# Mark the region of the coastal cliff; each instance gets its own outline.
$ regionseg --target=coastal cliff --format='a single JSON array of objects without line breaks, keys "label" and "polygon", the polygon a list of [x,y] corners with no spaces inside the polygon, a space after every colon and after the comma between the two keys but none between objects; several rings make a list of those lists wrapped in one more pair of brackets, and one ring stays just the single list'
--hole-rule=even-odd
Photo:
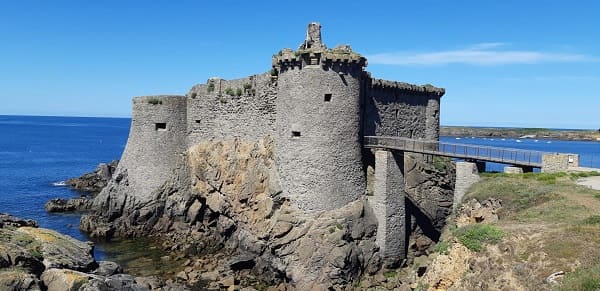
[{"label": "coastal cliff", "polygon": [[[102,238],[151,236],[160,237],[165,248],[184,253],[193,262],[176,277],[187,284],[217,287],[226,284],[254,285],[258,282],[273,286],[281,284],[287,288],[308,289],[346,288],[366,276],[373,275],[381,270],[379,247],[375,244],[376,220],[365,199],[354,201],[336,210],[324,211],[316,215],[307,213],[294,206],[283,196],[275,169],[273,140],[267,137],[253,143],[238,139],[200,143],[188,149],[178,162],[169,179],[154,192],[150,201],[141,201],[122,189],[129,183],[125,174],[116,175],[94,200],[93,212],[82,217],[80,228],[93,236]],[[411,257],[422,255],[438,239],[445,217],[450,213],[451,203],[438,203],[442,201],[452,201],[452,182],[444,168],[441,173],[430,165],[413,158],[408,172],[411,197],[415,206],[411,211],[414,234],[411,238]],[[436,217],[434,221],[424,223],[423,217]]]}]

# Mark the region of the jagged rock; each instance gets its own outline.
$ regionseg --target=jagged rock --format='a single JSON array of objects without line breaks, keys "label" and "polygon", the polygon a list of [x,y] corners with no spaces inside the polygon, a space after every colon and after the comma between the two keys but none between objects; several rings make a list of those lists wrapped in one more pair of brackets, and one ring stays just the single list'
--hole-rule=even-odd
[{"label": "jagged rock", "polygon": [[45,210],[48,212],[62,212],[83,211],[88,210],[92,204],[92,200],[85,197],[80,198],[66,199],[62,199],[58,198],[49,200],[45,205]]},{"label": "jagged rock", "polygon": [[0,269],[0,290],[12,290],[35,291],[42,290],[42,285],[38,278],[33,274],[29,274],[23,270],[15,269]]},{"label": "jagged rock", "polygon": [[38,227],[38,223],[36,221],[29,219],[24,219],[20,218],[4,213],[0,213],[0,228],[7,226],[18,227],[25,226],[34,227]]},{"label": "jagged rock", "polygon": [[101,162],[97,167],[94,172],[87,173],[79,177],[70,179],[65,183],[74,189],[79,191],[88,192],[93,194],[98,193],[105,187],[112,176],[114,174],[119,162],[117,159],[107,164]]},{"label": "jagged rock", "polygon": [[115,262],[107,261],[98,261],[98,268],[91,273],[93,274],[103,276],[110,276],[116,274],[122,273],[123,271],[122,267],[116,263]]},{"label": "jagged rock", "polygon": [[87,243],[76,240],[68,236],[62,235],[55,231],[41,228],[22,227],[15,230],[17,232],[27,236],[39,243],[39,250],[43,258],[43,263],[46,269],[55,268],[66,268],[85,272],[96,269],[97,264],[93,256],[93,246]]}]

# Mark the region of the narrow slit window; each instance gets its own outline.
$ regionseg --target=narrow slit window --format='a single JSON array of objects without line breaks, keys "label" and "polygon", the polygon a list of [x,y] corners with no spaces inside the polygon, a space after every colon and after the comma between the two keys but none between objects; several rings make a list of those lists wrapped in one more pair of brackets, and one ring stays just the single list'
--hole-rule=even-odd
[{"label": "narrow slit window", "polygon": [[201,120],[195,120],[195,123],[199,124],[200,122],[201,124]]},{"label": "narrow slit window", "polygon": [[155,123],[155,130],[160,131],[166,131],[166,123]]},{"label": "narrow slit window", "polygon": [[332,94],[328,93],[329,94],[325,94],[324,97],[324,101],[327,102],[331,102],[332,96]]},{"label": "narrow slit window", "polygon": [[299,138],[301,136],[301,132],[299,131],[292,131],[292,137],[295,138]]}]

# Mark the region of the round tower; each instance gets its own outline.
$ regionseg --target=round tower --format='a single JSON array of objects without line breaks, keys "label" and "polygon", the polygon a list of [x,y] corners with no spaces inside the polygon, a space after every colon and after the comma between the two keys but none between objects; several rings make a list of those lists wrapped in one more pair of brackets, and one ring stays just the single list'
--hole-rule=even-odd
[{"label": "round tower", "polygon": [[133,99],[133,107],[131,127],[127,143],[117,170],[117,174],[127,171],[130,195],[138,202],[144,203],[153,199],[152,192],[162,185],[169,177],[176,164],[180,155],[186,148],[186,115],[187,102],[185,96],[151,96],[137,97]]},{"label": "round tower", "polygon": [[365,74],[363,70],[366,65],[366,59],[345,46],[328,49],[321,41],[320,23],[311,23],[308,27],[306,38],[297,51],[286,48],[273,57],[273,66],[278,74],[278,89],[276,105],[277,116],[276,125],[276,160],[282,188],[293,204],[308,212],[335,209],[359,198],[365,191],[365,177],[362,164],[361,131],[362,88]]}]

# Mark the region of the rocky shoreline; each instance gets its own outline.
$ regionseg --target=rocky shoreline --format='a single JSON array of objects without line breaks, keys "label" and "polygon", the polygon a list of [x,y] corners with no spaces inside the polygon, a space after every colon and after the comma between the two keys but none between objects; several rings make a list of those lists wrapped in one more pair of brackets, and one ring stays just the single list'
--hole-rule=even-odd
[{"label": "rocky shoreline", "polygon": [[96,261],[93,255],[94,244],[90,242],[82,242],[49,229],[39,228],[37,222],[12,216],[8,214],[0,213],[0,290],[46,290],[50,291],[71,290],[189,290],[186,286],[156,277],[138,277],[122,273],[123,269],[116,263],[108,261]]},{"label": "rocky shoreline", "polygon": [[[160,248],[169,252],[161,262],[180,266],[161,279],[195,288],[214,290],[247,288],[244,290],[358,290],[357,283],[364,281],[370,286],[407,286],[411,281],[387,281],[382,274],[387,271],[379,256],[379,248],[375,242],[377,223],[368,202],[369,196],[338,209],[310,216],[291,205],[281,194],[273,167],[273,141],[269,139],[253,142],[236,140],[209,142],[191,147],[182,157],[171,178],[153,193],[149,203],[139,203],[125,191],[129,182],[126,171],[113,172],[104,189],[92,198],[83,197],[66,200],[50,200],[46,206],[47,211],[83,211],[80,229],[100,240],[127,238],[153,238],[161,242]],[[428,223],[412,218],[409,257],[404,266],[409,266],[418,256],[426,256],[445,224],[445,219],[451,213],[453,181],[453,167],[436,168],[415,158],[407,159],[407,191],[410,196],[413,214],[433,218]],[[81,177],[96,182],[100,167],[93,173]],[[410,268],[403,268],[414,277]],[[90,185],[85,181],[78,184]]]},{"label": "rocky shoreline", "polygon": [[543,139],[583,141],[600,141],[600,130],[568,130],[533,128],[505,128],[483,127],[444,126],[440,128],[440,136],[463,137],[483,137],[506,138],[522,138]]}]

